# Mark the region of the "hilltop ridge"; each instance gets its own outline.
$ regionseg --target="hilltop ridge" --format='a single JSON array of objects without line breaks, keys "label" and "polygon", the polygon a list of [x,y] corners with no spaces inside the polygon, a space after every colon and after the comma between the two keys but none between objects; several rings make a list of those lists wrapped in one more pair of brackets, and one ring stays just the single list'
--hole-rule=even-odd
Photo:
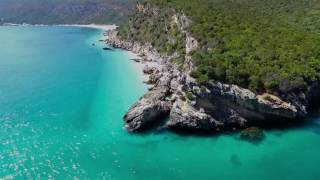
[{"label": "hilltop ridge", "polygon": [[22,23],[35,24],[89,24],[93,23],[102,24],[108,24],[119,23],[126,19],[129,14],[131,14],[134,2],[133,0],[27,0],[2,0],[0,3],[0,17],[4,22],[22,24]]}]

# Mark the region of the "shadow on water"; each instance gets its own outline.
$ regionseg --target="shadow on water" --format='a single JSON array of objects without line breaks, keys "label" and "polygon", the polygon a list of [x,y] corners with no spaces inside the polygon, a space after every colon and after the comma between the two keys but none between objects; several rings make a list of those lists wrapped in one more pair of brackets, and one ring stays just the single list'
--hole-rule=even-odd
[{"label": "shadow on water", "polygon": [[[138,133],[132,133],[136,136],[143,137],[153,135],[174,135],[177,139],[194,138],[200,138],[217,139],[223,136],[227,136],[237,141],[241,141],[244,143],[248,143],[255,146],[259,146],[268,138],[268,134],[271,133],[276,136],[280,137],[285,133],[293,130],[297,130],[302,129],[311,131],[315,133],[320,134],[320,113],[314,113],[304,120],[294,121],[290,122],[292,123],[287,123],[265,124],[262,126],[257,126],[263,130],[264,136],[261,140],[257,141],[252,141],[240,138],[241,131],[244,130],[240,128],[236,130],[226,129],[219,132],[208,131],[204,131],[185,129],[179,129],[169,130],[164,127],[165,123],[168,121],[168,117],[163,119],[157,123],[153,123],[144,130]],[[234,155],[230,157],[230,161],[236,166],[240,166],[241,164],[240,158]]]},{"label": "shadow on water", "polygon": [[304,129],[315,131],[319,134],[320,134],[320,114],[319,112],[315,112],[313,113],[312,113],[304,119],[296,120],[298,121],[293,121],[290,123],[282,123],[269,126],[261,127],[264,129],[268,131],[274,131],[274,130],[286,132],[287,131],[293,130]]},{"label": "shadow on water", "polygon": [[232,155],[231,155],[230,159],[231,163],[235,166],[242,166],[242,163],[239,156],[235,154],[234,154]]},{"label": "shadow on water", "polygon": [[318,112],[316,113],[315,113],[311,115],[308,118],[304,126],[302,127],[316,134],[320,135],[320,113]]},{"label": "shadow on water", "polygon": [[160,118],[152,123],[148,123],[148,125],[144,127],[145,128],[139,130],[138,132],[134,132],[134,134],[141,135],[141,136],[155,134],[162,134],[166,132],[167,131],[164,127],[165,123],[168,121],[168,117],[163,117],[161,118]]},{"label": "shadow on water", "polygon": [[91,105],[85,105],[85,106],[81,108],[72,114],[70,120],[71,120],[73,121],[72,126],[73,124],[74,128],[84,130],[89,128],[90,126],[90,120],[91,116],[90,111]]}]

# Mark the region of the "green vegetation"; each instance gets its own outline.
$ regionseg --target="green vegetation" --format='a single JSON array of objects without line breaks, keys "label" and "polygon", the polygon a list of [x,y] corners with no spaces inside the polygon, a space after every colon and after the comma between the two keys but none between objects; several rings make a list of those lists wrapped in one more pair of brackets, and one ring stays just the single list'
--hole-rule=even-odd
[{"label": "green vegetation", "polygon": [[195,100],[194,99],[194,94],[193,96],[192,92],[186,92],[186,98],[191,101]]},{"label": "green vegetation", "polygon": [[177,53],[176,58],[172,60],[177,63],[183,63],[185,54],[185,35],[178,29],[177,24],[173,23],[171,18],[174,14],[174,10],[170,9],[165,6],[158,6],[154,9],[154,12],[147,12],[147,14],[140,12],[135,13],[130,19],[130,23],[124,24],[119,28],[119,34],[123,39],[133,41],[137,41],[145,44],[149,43],[161,53],[165,53],[169,55],[173,55],[173,53]]},{"label": "green vegetation", "polygon": [[184,41],[182,34],[173,27],[168,26],[173,13],[184,13],[193,21],[188,30],[200,43],[199,49],[193,53],[192,58],[197,68],[190,74],[202,84],[206,84],[212,80],[235,84],[258,91],[263,91],[287,93],[292,91],[304,89],[308,83],[320,80],[320,0],[145,0],[141,3],[147,6],[159,8],[158,14],[150,14],[146,16],[142,13],[138,13],[131,19],[130,23],[120,28],[121,36],[125,38],[142,42],[150,42],[161,52],[173,53],[175,50],[181,53],[178,62],[183,62]]},{"label": "green vegetation", "polygon": [[128,0],[0,0],[0,25],[2,18],[5,22],[16,23],[45,24],[82,24],[95,23],[108,24],[121,22],[127,18],[133,8],[134,1]]}]

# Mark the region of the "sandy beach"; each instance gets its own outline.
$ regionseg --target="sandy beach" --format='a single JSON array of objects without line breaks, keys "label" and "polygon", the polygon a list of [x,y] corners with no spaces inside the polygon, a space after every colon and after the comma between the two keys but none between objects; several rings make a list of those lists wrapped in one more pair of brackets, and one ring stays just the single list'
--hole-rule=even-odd
[{"label": "sandy beach", "polygon": [[36,24],[29,24],[25,23],[21,24],[9,23],[4,23],[3,26],[56,26],[73,27],[80,27],[89,28],[100,29],[106,31],[116,29],[118,26],[114,24],[110,25],[106,24],[64,24],[52,25]]},{"label": "sandy beach", "polygon": [[112,30],[117,28],[117,25],[113,24],[114,25],[100,24],[89,24],[85,25],[81,24],[67,24],[65,25],[56,25],[59,26],[64,26],[79,27],[91,28],[104,30],[105,31]]}]

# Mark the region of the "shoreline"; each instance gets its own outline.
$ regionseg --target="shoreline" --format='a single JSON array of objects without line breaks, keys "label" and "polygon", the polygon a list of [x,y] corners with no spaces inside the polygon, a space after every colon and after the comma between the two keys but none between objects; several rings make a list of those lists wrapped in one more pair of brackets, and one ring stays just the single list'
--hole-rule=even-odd
[{"label": "shoreline", "polygon": [[33,26],[38,27],[45,26],[49,26],[51,25],[39,24],[30,24],[24,23],[20,24],[12,23],[2,23],[4,24],[0,24],[0,26],[24,26],[22,27]]},{"label": "shoreline", "polygon": [[62,24],[58,25],[53,25],[51,26],[70,27],[77,27],[88,28],[99,29],[105,31],[113,30],[117,28],[118,26],[114,24],[110,25],[112,24]]},{"label": "shoreline", "polygon": [[1,26],[19,26],[28,27],[26,26],[43,27],[77,27],[88,28],[99,29],[105,31],[113,30],[117,28],[118,26],[114,24],[54,24],[50,25],[42,24],[30,24],[24,23],[20,24],[12,23],[4,23],[0,25]]},{"label": "shoreline", "polygon": [[[140,77],[141,75],[141,81],[143,84],[143,85],[147,87],[147,91],[148,90],[154,86],[154,84],[147,83],[150,79],[151,74],[145,73],[145,71],[146,67],[151,68],[161,69],[161,65],[154,61],[146,60],[148,59],[147,57],[143,57],[139,52],[134,52],[136,51],[120,48],[116,48],[126,52],[127,54],[128,59],[127,60],[131,63],[132,63],[135,69],[135,70]],[[109,46],[111,46],[105,40],[109,38],[108,35],[104,35],[104,43]]]},{"label": "shoreline", "polygon": [[[20,24],[14,23],[4,23],[0,25],[1,26],[12,26],[31,27],[71,27],[88,28],[100,30],[103,32],[100,36],[99,41],[103,40],[103,44],[108,45],[105,41],[108,39],[107,32],[110,31],[115,30],[118,26],[115,24],[93,24],[95,23],[89,24],[58,24],[54,25],[36,24],[32,24],[24,23]],[[142,82],[143,83],[149,87],[151,86],[146,83],[149,77],[150,76],[142,72],[142,76],[141,73],[147,63],[143,63],[141,55],[132,51],[123,49],[122,50],[126,51],[127,55],[129,61],[134,61],[136,72],[141,76]]]},{"label": "shoreline", "polygon": [[[141,50],[128,49],[117,47],[112,46],[112,44],[108,43],[109,37],[110,39],[110,35],[109,33],[116,30],[117,26],[115,25],[116,26],[111,26],[112,29],[108,29],[103,32],[102,36],[103,44],[111,47],[112,48],[118,49],[124,51],[127,55],[128,61],[134,65],[135,70],[137,73],[141,78],[141,82],[146,86],[148,90],[149,90],[156,85],[148,83],[152,74],[146,73],[145,74],[145,69],[148,68],[162,69],[163,63],[162,65],[158,62],[153,60],[149,57],[144,55],[139,51]],[[102,29],[101,28],[100,26],[93,25],[86,26],[88,25],[82,26],[84,25],[77,26],[79,25],[71,25],[74,26],[79,27],[83,27],[98,28]]]},{"label": "shoreline", "polygon": [[[143,70],[146,64],[147,66],[148,64],[143,62],[141,57],[137,54],[131,51],[121,49],[123,52],[124,50],[127,55],[127,61],[129,61],[130,65],[131,63],[133,67],[139,77],[141,81],[142,85],[147,87],[146,89],[148,90],[152,85],[145,83],[148,82],[149,78],[150,75],[143,73]],[[140,61],[137,61],[138,60]]]}]

